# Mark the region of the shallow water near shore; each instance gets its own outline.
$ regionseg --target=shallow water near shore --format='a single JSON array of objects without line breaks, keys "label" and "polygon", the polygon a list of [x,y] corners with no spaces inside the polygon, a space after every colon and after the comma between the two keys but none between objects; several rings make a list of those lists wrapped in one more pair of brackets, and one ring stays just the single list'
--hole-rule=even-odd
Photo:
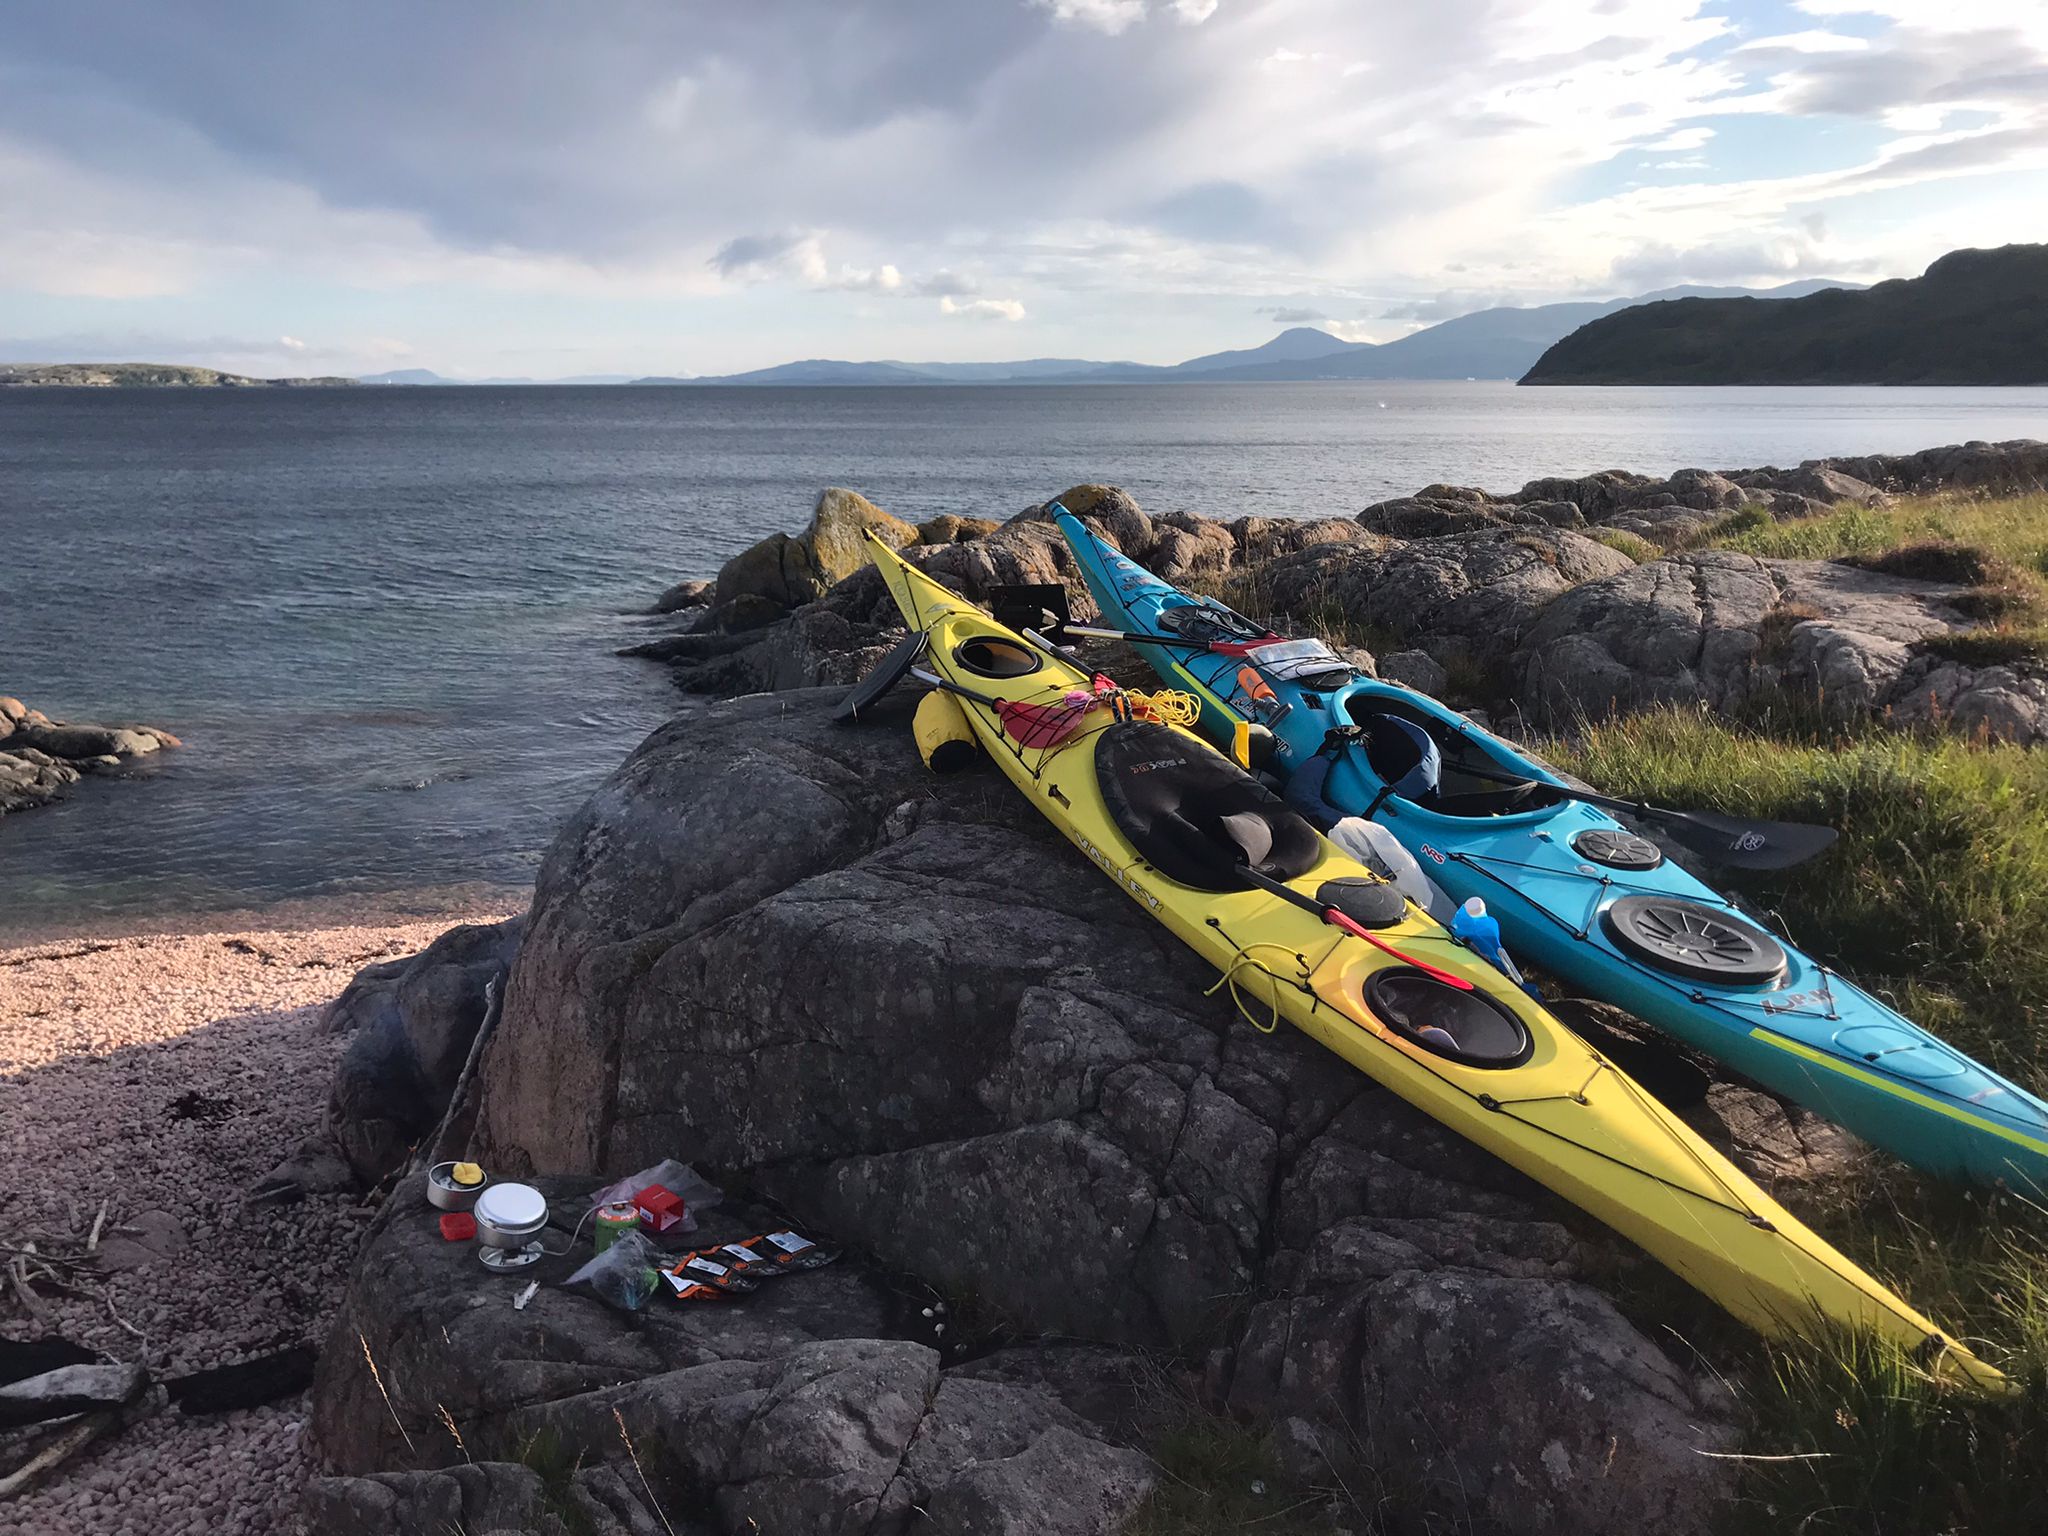
[{"label": "shallow water near shore", "polygon": [[948,511],[1003,517],[1081,480],[1113,480],[1154,510],[1182,507],[1207,514],[1334,515],[1439,480],[1508,490],[1539,474],[1788,464],[1813,455],[1908,451],[1960,440],[2048,436],[2048,390],[1580,389],[1392,383],[821,390],[643,389],[370,389],[342,392],[12,390],[0,393],[0,688],[58,717],[159,723],[188,741],[124,782],[88,780],[69,803],[0,819],[0,932],[21,939],[305,903],[347,906],[401,892],[414,909],[458,911],[527,885],[558,823],[645,734],[683,705],[659,668],[611,654],[649,632],[634,610],[675,579],[704,575],[764,533],[800,528],[819,487],[846,484],[912,520]]}]

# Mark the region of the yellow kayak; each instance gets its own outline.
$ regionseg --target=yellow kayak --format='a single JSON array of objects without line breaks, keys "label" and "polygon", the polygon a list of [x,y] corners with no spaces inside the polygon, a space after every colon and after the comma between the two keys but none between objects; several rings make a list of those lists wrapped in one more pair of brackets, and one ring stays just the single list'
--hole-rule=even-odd
[{"label": "yellow kayak", "polygon": [[928,635],[921,673],[953,692],[982,747],[1045,817],[1130,896],[1225,977],[1239,1007],[1262,1028],[1284,1019],[1423,1111],[1605,1222],[1740,1319],[1771,1336],[1807,1335],[1828,1324],[1867,1329],[1898,1345],[1935,1374],[1997,1390],[2003,1376],[1800,1223],[1647,1093],[1462,943],[1318,834],[1253,779],[1182,726],[1129,715],[1129,694],[1089,694],[1092,678],[933,581],[870,535],[871,555],[910,628]]}]

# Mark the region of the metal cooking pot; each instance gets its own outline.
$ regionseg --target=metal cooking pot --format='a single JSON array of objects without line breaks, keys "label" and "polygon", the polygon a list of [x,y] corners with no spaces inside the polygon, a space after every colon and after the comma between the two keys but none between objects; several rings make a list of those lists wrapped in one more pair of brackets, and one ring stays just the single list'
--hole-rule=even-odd
[{"label": "metal cooking pot", "polygon": [[548,1207],[545,1197],[534,1187],[518,1183],[498,1183],[487,1187],[478,1198],[473,1209],[479,1243],[487,1247],[511,1251],[521,1250],[538,1240],[548,1221]]},{"label": "metal cooking pot", "polygon": [[456,1182],[454,1171],[458,1165],[454,1160],[434,1164],[429,1171],[427,1179],[427,1196],[431,1205],[443,1211],[458,1212],[472,1210],[484,1190],[490,1183],[487,1173],[477,1184],[467,1185]]}]

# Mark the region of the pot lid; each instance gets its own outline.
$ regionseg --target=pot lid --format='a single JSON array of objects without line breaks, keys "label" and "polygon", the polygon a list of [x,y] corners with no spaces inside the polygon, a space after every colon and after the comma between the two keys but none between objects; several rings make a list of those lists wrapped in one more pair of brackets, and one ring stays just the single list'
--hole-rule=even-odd
[{"label": "pot lid", "polygon": [[474,1211],[478,1218],[502,1229],[519,1229],[544,1225],[548,1214],[547,1202],[541,1192],[532,1186],[516,1183],[502,1183],[488,1187],[479,1198]]}]

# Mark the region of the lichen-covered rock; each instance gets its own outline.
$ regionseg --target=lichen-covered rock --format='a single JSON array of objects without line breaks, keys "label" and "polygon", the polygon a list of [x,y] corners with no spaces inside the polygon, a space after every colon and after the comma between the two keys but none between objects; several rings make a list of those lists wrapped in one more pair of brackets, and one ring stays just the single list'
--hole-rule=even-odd
[{"label": "lichen-covered rock", "polygon": [[1002,527],[1000,522],[990,519],[949,514],[942,514],[916,525],[919,543],[923,545],[935,545],[959,542],[987,536]]},{"label": "lichen-covered rock", "polygon": [[1584,582],[1636,569],[1628,557],[1584,536],[1547,526],[1523,528],[1492,528],[1385,546],[1320,545],[1274,561],[1266,573],[1273,607],[1282,613],[1313,616],[1334,607],[1348,619],[1429,650],[1462,649],[1484,657],[1505,656],[1555,597]]},{"label": "lichen-covered rock", "polygon": [[712,594],[715,623],[730,629],[758,627],[786,611],[816,600],[831,586],[868,562],[865,535],[872,530],[898,549],[918,542],[918,530],[849,490],[829,488],[820,494],[810,524],[800,535],[773,534],[732,558],[719,572]]},{"label": "lichen-covered rock", "polygon": [[1768,561],[1723,550],[1673,554],[1582,585],[1556,599],[1524,636],[1512,662],[1520,699],[1531,709],[1572,718],[1672,703],[1731,708],[1760,691],[1795,683],[1818,692],[1841,710],[1862,712],[1881,707],[1895,694],[1915,641],[1967,623],[1950,602],[1960,590],[1955,585],[1907,580],[1825,561]]}]

